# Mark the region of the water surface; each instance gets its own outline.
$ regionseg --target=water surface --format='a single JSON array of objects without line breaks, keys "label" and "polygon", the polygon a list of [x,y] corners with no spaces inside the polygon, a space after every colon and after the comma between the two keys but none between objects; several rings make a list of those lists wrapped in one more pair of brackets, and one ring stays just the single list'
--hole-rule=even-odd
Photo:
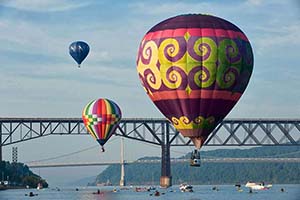
[{"label": "water surface", "polygon": [[[300,185],[274,185],[271,189],[263,191],[256,191],[250,194],[248,188],[242,187],[243,191],[239,193],[233,185],[218,185],[216,191],[211,189],[216,186],[209,185],[201,185],[199,186],[194,186],[194,193],[184,193],[180,191],[178,186],[173,186],[167,189],[156,188],[160,192],[160,196],[154,196],[155,191],[135,192],[135,186],[131,187],[126,187],[126,189],[122,190],[118,187],[77,187],[79,191],[76,191],[76,187],[62,188],[52,188],[39,190],[33,189],[28,189],[8,190],[0,191],[0,200],[22,200],[26,199],[39,200],[98,200],[129,200],[159,199],[182,200],[224,200],[296,200],[300,200]],[[39,195],[33,197],[25,196],[32,192]],[[92,194],[97,192],[99,188],[102,194]],[[284,188],[284,192],[281,192],[281,188]],[[112,191],[116,188],[116,192]]]}]

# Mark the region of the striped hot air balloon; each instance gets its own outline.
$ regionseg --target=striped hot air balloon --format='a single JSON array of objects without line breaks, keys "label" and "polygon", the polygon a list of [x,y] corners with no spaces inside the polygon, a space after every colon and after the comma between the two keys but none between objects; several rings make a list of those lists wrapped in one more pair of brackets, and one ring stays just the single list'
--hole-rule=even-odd
[{"label": "striped hot air balloon", "polygon": [[96,99],[98,100],[94,100],[87,104],[83,110],[82,114],[82,118],[85,125],[88,131],[98,143],[102,146],[102,150],[104,151],[103,146],[108,140],[112,135],[116,129],[120,120],[122,116],[121,111],[119,107],[116,103],[111,100],[107,99]]}]

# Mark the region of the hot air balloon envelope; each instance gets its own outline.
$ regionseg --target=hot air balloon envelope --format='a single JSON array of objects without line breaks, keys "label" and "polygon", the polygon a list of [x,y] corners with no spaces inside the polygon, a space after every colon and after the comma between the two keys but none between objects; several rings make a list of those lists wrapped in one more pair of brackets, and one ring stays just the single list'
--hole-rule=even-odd
[{"label": "hot air balloon envelope", "polygon": [[157,107],[183,136],[191,138],[198,150],[201,147],[209,135],[230,111],[240,98],[247,86],[253,69],[253,55],[250,43],[245,34],[235,25],[223,19],[211,15],[193,14],[181,15],[166,20],[156,25],[147,32],[140,44],[137,59],[137,71],[142,84],[148,95]]},{"label": "hot air balloon envelope", "polygon": [[78,64],[78,67],[80,67],[80,66],[83,61],[87,56],[89,52],[90,48],[89,48],[88,44],[82,41],[75,41],[77,42],[73,42],[69,47],[69,52],[70,54],[73,58]]},{"label": "hot air balloon envelope", "polygon": [[98,100],[94,100],[87,104],[83,110],[82,114],[82,118],[85,125],[88,131],[98,143],[102,146],[105,144],[115,131],[122,116],[121,111],[119,107],[116,103],[111,100],[107,99],[96,99]]}]

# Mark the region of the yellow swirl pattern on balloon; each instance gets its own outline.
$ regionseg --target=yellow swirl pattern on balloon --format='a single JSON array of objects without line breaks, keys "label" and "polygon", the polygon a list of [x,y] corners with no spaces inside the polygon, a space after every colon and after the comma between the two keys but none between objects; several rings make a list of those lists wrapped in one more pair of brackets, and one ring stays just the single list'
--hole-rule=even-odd
[{"label": "yellow swirl pattern on balloon", "polygon": [[201,116],[199,116],[195,118],[194,121],[195,123],[203,126],[205,118]]},{"label": "yellow swirl pattern on balloon", "polygon": [[186,64],[184,63],[177,62],[172,65],[168,66],[161,66],[161,72],[160,70],[162,81],[166,87],[167,86],[170,89],[175,89],[179,88],[182,84],[183,78],[184,80],[186,75],[185,68]]},{"label": "yellow swirl pattern on balloon", "polygon": [[185,74],[187,74],[186,69],[186,54],[185,52],[179,60],[174,61],[176,56],[177,56],[180,51],[180,46],[177,40],[175,39],[170,38],[163,40],[158,49],[158,56],[161,70],[160,70],[162,81],[168,88],[172,89],[176,89],[180,87],[182,83],[184,73]]},{"label": "yellow swirl pattern on balloon", "polygon": [[[162,83],[161,81],[160,72],[158,68],[157,69],[156,64],[158,61],[158,55],[157,46],[155,42],[153,41],[147,41],[146,44],[144,44],[145,40],[142,45],[144,45],[142,52],[142,57],[148,59],[150,59],[149,63],[144,63],[141,57],[138,61],[137,70],[140,75],[145,79],[151,88],[155,89],[159,89]],[[145,70],[147,70],[149,69],[152,71],[145,77],[144,78],[144,74]]]},{"label": "yellow swirl pattern on balloon", "polygon": [[[234,86],[243,67],[242,63],[242,57],[237,42],[231,39],[224,38],[216,43],[212,38],[206,37],[193,38],[189,37],[188,39],[184,38],[165,38],[160,41],[151,40],[141,42],[141,52],[139,55],[137,69],[144,82],[147,91],[151,94],[151,91],[160,90],[163,88],[174,89],[193,90],[197,88],[202,89],[208,88],[215,84],[222,89],[227,89]],[[188,45],[192,45],[191,49],[187,49]]]},{"label": "yellow swirl pattern on balloon", "polygon": [[[172,58],[179,54],[180,48],[179,44],[177,40],[172,38],[166,38],[168,39],[164,39],[159,46],[158,51],[159,61],[161,65],[165,65],[169,66],[176,62],[173,61],[167,58],[166,55]],[[167,54],[164,53],[166,52]]]},{"label": "yellow swirl pattern on balloon", "polygon": [[[193,47],[195,53],[200,56],[203,56],[208,54],[208,58],[207,59],[203,59],[203,63],[207,63],[206,62],[210,63],[217,60],[218,56],[217,51],[217,46],[215,42],[215,41],[208,37],[199,37],[195,42],[194,46]],[[207,46],[203,45],[205,44],[209,45]],[[194,62],[200,62],[198,61],[194,60],[196,61]]]},{"label": "yellow swirl pattern on balloon", "polygon": [[[166,78],[166,74],[162,74],[162,77],[163,81],[168,88],[173,89],[179,88],[179,86],[180,86],[182,82],[182,78],[179,72],[174,70],[172,70],[169,74],[168,76],[167,74],[168,78],[167,76]],[[167,80],[170,79],[171,81],[171,82]]]},{"label": "yellow swirl pattern on balloon", "polygon": [[175,117],[172,117],[172,122],[175,128],[180,130],[181,129],[198,129],[213,128],[213,127],[215,123],[215,118],[212,116],[211,116],[207,118],[202,117],[204,116],[199,116],[197,117],[193,120],[189,120],[188,117],[184,116],[181,116],[179,119]]},{"label": "yellow swirl pattern on balloon", "polygon": [[201,63],[197,60],[196,60],[189,55],[188,56],[188,60],[191,65],[191,69],[189,71],[200,64],[208,70],[201,70],[195,73],[193,78],[196,85],[201,88],[207,88],[211,86],[214,82],[216,78],[217,64],[217,46],[215,42],[211,38],[205,37],[199,37],[195,42],[193,46],[193,48],[194,52],[200,57],[204,57]]}]

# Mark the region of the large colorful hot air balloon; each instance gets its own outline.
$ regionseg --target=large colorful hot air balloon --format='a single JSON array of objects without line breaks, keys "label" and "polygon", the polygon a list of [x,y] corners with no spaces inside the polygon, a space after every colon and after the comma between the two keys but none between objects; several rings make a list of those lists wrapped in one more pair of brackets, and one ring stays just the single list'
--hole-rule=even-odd
[{"label": "large colorful hot air balloon", "polygon": [[148,95],[160,111],[172,122],[174,126],[183,136],[191,138],[198,151],[209,135],[230,111],[240,98],[247,86],[253,69],[253,55],[250,43],[246,36],[237,26],[223,19],[210,15],[192,14],[173,17],[159,23],[149,30],[141,41],[137,58],[137,71],[142,84]]},{"label": "large colorful hot air balloon", "polygon": [[71,44],[70,43],[69,49],[69,53],[78,64],[78,67],[80,67],[80,66],[83,61],[87,56],[89,52],[90,49],[88,44],[82,41],[76,41]]},{"label": "large colorful hot air balloon", "polygon": [[85,125],[88,131],[93,137],[102,147],[102,151],[104,151],[103,145],[105,144],[115,131],[122,116],[121,111],[119,107],[116,103],[111,100],[107,99],[99,99],[91,101],[87,104],[83,110],[82,114],[82,118]]}]

